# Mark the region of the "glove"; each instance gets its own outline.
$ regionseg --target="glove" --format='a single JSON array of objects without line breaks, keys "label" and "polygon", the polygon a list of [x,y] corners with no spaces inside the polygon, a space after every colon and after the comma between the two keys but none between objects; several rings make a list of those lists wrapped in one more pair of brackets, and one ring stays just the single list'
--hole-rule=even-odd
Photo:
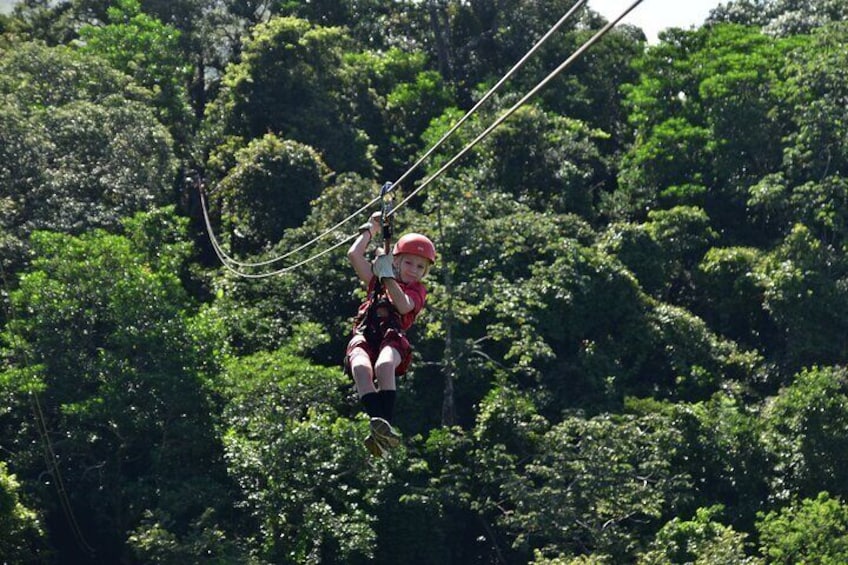
[{"label": "glove", "polygon": [[361,233],[365,231],[368,231],[373,238],[374,232],[374,225],[369,219],[369,221],[363,224],[359,227],[359,232]]},{"label": "glove", "polygon": [[373,213],[367,222],[366,222],[359,227],[359,232],[361,233],[365,231],[368,231],[373,240],[375,236],[375,232],[379,231],[381,224],[381,212],[378,211]]},{"label": "glove", "polygon": [[393,253],[388,253],[377,257],[372,264],[372,272],[381,280],[387,278],[395,279],[395,275],[393,265]]}]

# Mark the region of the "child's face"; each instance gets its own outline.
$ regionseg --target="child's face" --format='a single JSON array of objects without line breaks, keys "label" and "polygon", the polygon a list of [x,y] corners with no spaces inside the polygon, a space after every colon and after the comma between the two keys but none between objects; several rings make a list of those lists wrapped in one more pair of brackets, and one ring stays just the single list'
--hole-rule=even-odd
[{"label": "child's face", "polygon": [[401,254],[396,259],[397,269],[399,273],[401,281],[405,283],[409,283],[419,281],[425,277],[429,269],[429,261],[422,257],[410,254]]}]

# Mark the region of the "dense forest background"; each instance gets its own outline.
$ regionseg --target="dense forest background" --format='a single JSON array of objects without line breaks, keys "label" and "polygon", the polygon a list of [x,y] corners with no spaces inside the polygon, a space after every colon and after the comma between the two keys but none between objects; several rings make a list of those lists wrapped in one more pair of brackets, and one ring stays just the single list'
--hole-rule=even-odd
[{"label": "dense forest background", "polygon": [[[302,261],[353,234],[376,205],[332,231],[431,148],[571,5],[566,1],[500,0],[25,0],[0,21],[0,557],[6,563],[534,564],[538,565],[848,563],[848,4],[840,0],[734,0],[720,5],[697,30],[667,30],[653,46],[631,25],[615,28],[396,213],[396,230],[428,233],[440,254],[428,281],[429,305],[412,332],[415,369],[401,380],[397,421],[405,445],[385,459],[372,459],[360,443],[368,427],[339,363],[361,292],[343,249]],[[537,54],[396,189],[399,198],[418,187],[607,22],[583,7]],[[198,187],[208,195],[212,227],[224,250],[242,263],[222,266],[205,229]]]}]

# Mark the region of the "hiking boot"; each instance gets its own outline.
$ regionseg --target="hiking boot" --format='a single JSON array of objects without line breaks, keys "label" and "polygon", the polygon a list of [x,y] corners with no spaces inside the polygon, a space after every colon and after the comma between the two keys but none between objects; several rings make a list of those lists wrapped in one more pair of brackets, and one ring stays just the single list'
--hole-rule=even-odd
[{"label": "hiking boot", "polygon": [[371,434],[375,437],[382,447],[395,448],[400,445],[401,437],[392,427],[388,421],[382,418],[376,417],[370,418],[370,424]]},{"label": "hiking boot", "polygon": [[369,434],[364,440],[363,442],[369,452],[373,456],[378,458],[382,458],[385,454],[385,450],[378,440],[373,435]]}]

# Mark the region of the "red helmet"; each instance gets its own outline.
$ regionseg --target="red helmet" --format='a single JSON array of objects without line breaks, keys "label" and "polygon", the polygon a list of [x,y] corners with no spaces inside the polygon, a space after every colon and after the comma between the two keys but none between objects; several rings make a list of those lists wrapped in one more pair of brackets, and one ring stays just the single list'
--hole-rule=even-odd
[{"label": "red helmet", "polygon": [[416,255],[428,259],[431,263],[435,263],[436,254],[433,242],[425,236],[417,233],[408,233],[401,237],[396,243],[393,250],[393,255],[408,254]]}]

